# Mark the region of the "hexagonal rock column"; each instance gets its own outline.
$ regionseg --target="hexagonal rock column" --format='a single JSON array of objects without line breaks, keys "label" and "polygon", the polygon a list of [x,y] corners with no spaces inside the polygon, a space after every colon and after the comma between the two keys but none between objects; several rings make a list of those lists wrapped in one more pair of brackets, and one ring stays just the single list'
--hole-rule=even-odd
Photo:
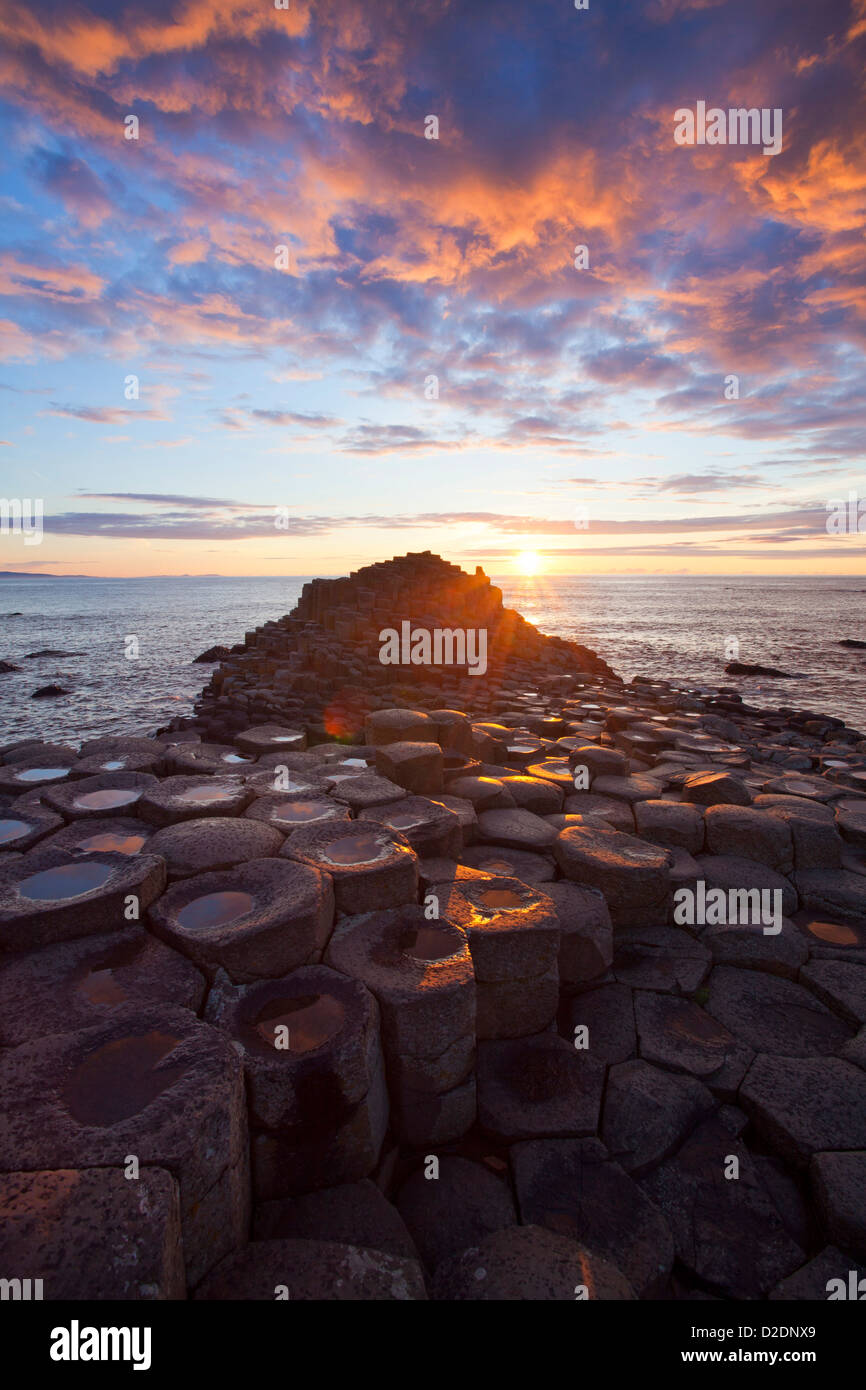
[{"label": "hexagonal rock column", "polygon": [[798,870],[841,868],[844,842],[834,821],[833,812],[823,804],[802,798],[783,798],[770,795],[756,797],[754,805],[756,809],[761,809],[785,823],[792,837],[794,864]]},{"label": "hexagonal rock column", "polygon": [[866,874],[840,869],[810,869],[797,872],[794,877],[801,904],[810,911],[825,914],[832,919],[843,919],[866,925]]},{"label": "hexagonal rock column", "polygon": [[573,827],[560,832],[553,846],[554,855],[564,875],[571,880],[599,889],[605,897],[614,926],[640,925],[654,918],[664,920],[667,911],[672,859],[671,851],[619,832],[579,827]]},{"label": "hexagonal rock column", "polygon": [[244,818],[267,824],[280,832],[281,836],[288,837],[302,827],[330,821],[349,821],[351,817],[349,808],[311,787],[308,795],[288,793],[271,793],[257,796],[244,813]]},{"label": "hexagonal rock column", "polygon": [[221,967],[236,984],[279,977],[299,967],[324,949],[333,924],[334,904],[332,880],[316,868],[276,858],[248,861],[231,869],[193,876],[173,884],[151,909],[150,924],[155,934],[199,965],[210,977]]},{"label": "hexagonal rock column", "polygon": [[437,802],[423,797],[410,796],[388,805],[371,807],[361,811],[357,820],[376,822],[401,833],[419,857],[437,857],[456,858],[463,846],[463,834],[459,817],[455,812]]},{"label": "hexagonal rock column", "polygon": [[553,880],[557,871],[555,863],[548,855],[487,845],[474,845],[464,850],[460,856],[461,864],[477,869],[486,874],[514,877],[527,884],[546,884]]},{"label": "hexagonal rock column", "polygon": [[325,956],[329,965],[365,983],[379,1001],[389,1086],[399,1137],[412,1146],[450,1142],[465,1133],[475,1120],[475,979],[466,935],[446,920],[427,920],[422,906],[410,906],[343,919],[334,931]]},{"label": "hexagonal rock column", "polygon": [[154,1008],[124,1007],[103,1023],[73,1032],[35,1039],[0,1055],[0,1171],[112,1168],[123,1172],[134,1155],[141,1168],[168,1169],[179,1183],[186,1280],[194,1285],[212,1266],[246,1239],[249,1213],[248,1146],[241,1060],[225,1038],[184,1009],[167,1005]]},{"label": "hexagonal rock column", "polygon": [[[749,898],[744,906],[737,905],[743,902],[742,898],[732,898],[731,893],[758,891],[759,895],[766,893],[767,897],[760,897],[761,913],[766,907],[771,917],[777,904],[781,904],[782,914],[787,917],[793,915],[798,905],[798,892],[790,880],[764,864],[737,856],[701,855],[696,859],[707,894],[712,889],[721,889],[726,896],[726,910],[732,906],[741,918],[745,911],[750,921],[756,916],[763,920],[757,909],[757,899]],[[837,871],[836,878],[842,877]]]},{"label": "hexagonal rock column", "polygon": [[838,1057],[782,1057],[760,1053],[754,1060],[740,1089],[740,1103],[754,1124],[761,1139],[787,1162],[805,1166],[816,1152],[866,1150],[866,1070]]},{"label": "hexagonal rock column", "polygon": [[178,1184],[169,1171],[158,1167],[143,1168],[137,1180],[127,1180],[121,1167],[8,1173],[0,1176],[0,1203],[4,1225],[3,1256],[9,1269],[39,1271],[45,1300],[183,1300],[186,1294]]},{"label": "hexagonal rock column", "polygon": [[240,752],[230,745],[221,745],[201,743],[197,744],[180,745],[169,750],[166,755],[166,762],[172,772],[180,775],[187,774],[213,774],[243,772],[251,769],[255,762],[254,755]]},{"label": "hexagonal rock column", "polygon": [[305,732],[277,724],[272,723],[253,727],[235,735],[234,742],[241,753],[257,756],[268,753],[291,752],[304,751],[307,746],[307,738]]},{"label": "hexagonal rock column", "polygon": [[0,807],[0,851],[11,850],[21,852],[28,850],[51,833],[60,829],[64,823],[62,817],[51,811],[45,806],[40,805],[29,808],[17,810],[10,806]]},{"label": "hexagonal rock column", "polygon": [[136,816],[138,803],[145,790],[152,789],[159,785],[157,778],[151,774],[134,772],[109,772],[97,776],[85,777],[78,781],[47,788],[44,794],[45,803],[71,821],[114,813],[127,816]]},{"label": "hexagonal rock column", "polygon": [[[273,795],[284,801],[326,795],[328,789],[323,784],[319,767],[297,769],[289,764],[289,757],[273,766],[268,766],[266,756],[257,766],[257,770],[243,776],[243,783],[260,801]],[[294,755],[298,758],[306,755]],[[250,807],[256,804],[251,802]]]},{"label": "hexagonal rock column", "polygon": [[694,803],[706,806],[725,804],[748,806],[751,802],[752,796],[747,786],[742,780],[727,773],[719,772],[694,772],[686,776],[682,789],[682,800],[687,803]]},{"label": "hexagonal rock column", "polygon": [[866,1214],[863,1207],[863,1193],[866,1188],[866,1151],[846,1153],[827,1152],[815,1155],[810,1163],[810,1179],[815,1198],[829,1239],[854,1252],[862,1259],[866,1258]]},{"label": "hexagonal rock column", "polygon": [[[479,837],[483,842],[511,848],[533,851],[541,851],[551,846],[556,837],[557,831],[540,816],[524,808],[483,810],[479,816]],[[508,784],[502,783],[503,788]]]},{"label": "hexagonal rock column", "polygon": [[425,1164],[421,1162],[401,1186],[396,1200],[399,1211],[427,1268],[432,1272],[445,1259],[459,1254],[496,1230],[517,1224],[517,1215],[507,1176],[498,1170],[506,1167],[502,1160],[497,1160],[497,1172],[484,1163],[470,1161],[460,1156],[442,1155],[439,1160],[438,1176],[434,1181],[425,1176]]},{"label": "hexagonal rock column", "polygon": [[122,816],[116,817],[108,816],[75,821],[59,829],[44,842],[44,848],[58,849],[77,854],[101,854],[113,852],[132,856],[141,852],[153,831],[145,822]]},{"label": "hexagonal rock column", "polygon": [[721,1098],[733,1102],[739,1085],[755,1054],[721,1023],[692,1000],[646,990],[637,990],[635,997],[635,1014],[641,1057],[648,1062],[696,1076]]},{"label": "hexagonal rock column", "polygon": [[119,1008],[133,1003],[146,1005],[170,1002],[197,1013],[204,999],[206,979],[192,963],[147,933],[140,924],[129,923],[113,932],[52,945],[7,960],[0,968],[0,1047],[10,1047],[48,1034],[66,1032],[100,1023]]},{"label": "hexagonal rock column", "polygon": [[713,1113],[717,1104],[711,1092],[695,1077],[663,1070],[639,1058],[618,1063],[610,1068],[605,1096],[601,1136],[610,1153],[631,1176],[638,1177],[651,1170],[675,1152],[700,1121]]},{"label": "hexagonal rock column", "polygon": [[407,794],[405,789],[387,778],[379,776],[372,771],[361,774],[353,773],[323,774],[322,786],[335,800],[344,804],[356,815],[363,809],[404,800]]},{"label": "hexagonal rock column", "polygon": [[435,726],[437,739],[442,749],[466,756],[471,755],[473,746],[472,739],[472,726],[467,716],[461,711],[446,709],[431,711],[429,715]]},{"label": "hexagonal rock column", "polygon": [[46,754],[39,755],[35,751],[31,759],[0,767],[0,793],[11,794],[17,796],[35,789],[41,790],[61,782],[74,780],[77,776],[74,766],[75,753],[65,756]]},{"label": "hexagonal rock column", "polygon": [[576,988],[596,978],[607,970],[613,958],[613,933],[610,915],[604,896],[599,890],[562,880],[546,884],[544,891],[554,902],[561,931],[559,958],[560,987],[564,992],[573,993]]},{"label": "hexagonal rock column", "polygon": [[544,893],[511,877],[489,876],[459,877],[430,886],[430,892],[437,900],[440,918],[458,924],[467,934],[477,986],[477,1010],[476,1033],[478,1038],[511,1038],[536,1033],[547,1027],[555,1016],[559,997],[558,957],[560,941],[559,921],[551,899]]},{"label": "hexagonal rock column", "polygon": [[697,854],[702,850],[704,842],[704,826],[701,808],[691,803],[649,799],[635,803],[633,812],[636,829],[640,837],[662,847],[683,849],[692,854]]},{"label": "hexagonal rock column", "polygon": [[707,854],[719,856],[731,855],[762,862],[782,875],[791,873],[794,866],[792,834],[784,821],[764,811],[748,807],[718,804],[707,807],[704,818]]},{"label": "hexagonal rock column", "polygon": [[[607,796],[600,796],[590,792],[580,792],[566,798],[564,809],[566,814],[596,817],[609,823],[612,828],[629,834],[635,831],[635,817],[631,806],[628,802]],[[638,805],[651,803],[634,803]]]},{"label": "hexagonal rock column", "polygon": [[434,718],[420,711],[400,709],[374,711],[365,718],[365,739],[368,744],[378,748],[395,742],[437,742],[438,730]]},{"label": "hexagonal rock column", "polygon": [[136,751],[134,746],[126,750],[115,752],[114,756],[103,753],[81,757],[74,765],[74,770],[80,777],[97,776],[119,772],[150,773],[159,776],[164,770],[164,749],[154,742],[149,752]]},{"label": "hexagonal rock column", "polygon": [[380,775],[413,793],[424,795],[433,795],[443,790],[443,754],[437,743],[400,741],[376,749],[376,770]]},{"label": "hexagonal rock column", "polygon": [[829,1298],[830,1280],[838,1281],[835,1288],[844,1290],[840,1297],[848,1298],[851,1294],[851,1275],[853,1270],[855,1284],[866,1277],[866,1269],[837,1247],[828,1245],[789,1277],[780,1281],[768,1294],[768,1301],[823,1301]]},{"label": "hexagonal rock column", "polygon": [[156,826],[166,826],[180,821],[215,816],[239,817],[254,797],[254,790],[236,778],[211,777],[198,776],[170,776],[144,793],[138,804],[138,813],[143,819]]},{"label": "hexagonal rock column", "polygon": [[509,1227],[495,1232],[459,1255],[442,1262],[435,1274],[432,1291],[434,1299],[446,1301],[574,1301],[577,1287],[586,1288],[588,1299],[622,1301],[635,1299],[634,1291],[620,1271],[596,1253],[565,1237],[534,1225]]},{"label": "hexagonal rock column", "polygon": [[379,1006],[362,983],[324,966],[310,966],[283,978],[236,987],[220,972],[209,997],[205,1017],[230,1036],[243,1059],[251,1119],[254,1191],[259,1200],[277,1199],[320,1187],[359,1180],[375,1168],[387,1124],[388,1105],[379,1035]]},{"label": "hexagonal rock column", "polygon": [[418,1251],[412,1237],[395,1205],[390,1202],[373,1180],[364,1178],[353,1183],[341,1184],[307,1193],[295,1198],[278,1199],[260,1203],[256,1206],[253,1233],[253,1240],[293,1239],[329,1241],[380,1251],[413,1260],[418,1259]]},{"label": "hexagonal rock column", "polygon": [[486,1132],[507,1142],[542,1136],[593,1136],[598,1129],[606,1066],[552,1032],[545,1032],[529,1038],[484,1042],[479,1045],[478,1068],[479,1123]]},{"label": "hexagonal rock column", "polygon": [[426,1300],[427,1296],[422,1270],[417,1261],[382,1251],[329,1241],[293,1239],[255,1241],[222,1263],[202,1284],[194,1297],[203,1300],[260,1300],[273,1302],[278,1290],[284,1289],[291,1301],[405,1301]]},{"label": "hexagonal rock column", "polygon": [[170,881],[185,878],[195,874],[227,868],[254,859],[275,857],[284,842],[284,837],[275,826],[247,818],[211,817],[198,820],[186,821],[160,829],[150,838],[147,853],[157,854],[165,860]]},{"label": "hexagonal rock column", "polygon": [[[709,1117],[691,1134],[673,1156],[640,1180],[640,1188],[665,1216],[674,1237],[677,1258],[686,1269],[725,1298],[760,1299],[781,1278],[790,1274],[804,1262],[805,1254],[786,1229],[771,1193],[764,1188],[757,1165],[745,1145],[716,1117]],[[738,1160],[738,1181],[726,1180],[724,1174],[732,1156]]]},{"label": "hexagonal rock column", "polygon": [[125,926],[130,919],[125,914],[135,909],[140,917],[162,890],[165,883],[165,864],[159,857],[143,854],[131,856],[113,852],[93,855],[76,855],[60,850],[37,848],[14,860],[0,861],[0,946],[16,951],[29,950],[53,942],[73,939]]},{"label": "hexagonal rock column", "polygon": [[500,778],[502,785],[510,794],[516,806],[540,816],[559,813],[562,809],[564,794],[561,786],[545,779],[540,775],[510,775]]},{"label": "hexagonal rock column", "polygon": [[589,744],[581,744],[568,752],[568,762],[572,772],[579,767],[586,767],[591,777],[600,776],[626,777],[628,773],[628,759],[624,753],[616,749]]},{"label": "hexagonal rock column", "polygon": [[664,1294],[674,1258],[673,1237],[661,1212],[616,1162],[610,1161],[603,1145],[595,1138],[547,1138],[524,1141],[511,1146],[509,1156],[521,1219],[556,1232],[585,1246],[620,1269],[639,1298],[656,1298]]},{"label": "hexagonal rock column", "polygon": [[330,875],[333,880],[338,912],[350,914],[402,905],[416,901],[418,886],[418,859],[408,842],[400,833],[371,825],[348,822],[304,827],[295,832],[284,844],[281,856],[313,867]]},{"label": "hexagonal rock column", "polygon": [[710,976],[707,1011],[744,1044],[757,1053],[770,1052],[778,1056],[804,1057],[836,1053],[853,1035],[853,1028],[829,1010],[803,985],[774,975],[716,965]]}]

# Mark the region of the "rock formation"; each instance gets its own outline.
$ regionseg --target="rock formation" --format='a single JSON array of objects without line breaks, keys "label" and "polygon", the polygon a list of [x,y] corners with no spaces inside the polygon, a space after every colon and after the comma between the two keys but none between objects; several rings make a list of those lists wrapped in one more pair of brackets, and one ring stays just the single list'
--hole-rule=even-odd
[{"label": "rock formation", "polygon": [[[812,710],[755,708],[730,689],[693,691],[673,681],[621,681],[589,651],[542,636],[505,609],[488,582],[421,555],[308,586],[294,615],[260,629],[220,671],[194,725],[150,738],[103,738],[76,747],[25,741],[0,748],[0,1201],[6,1269],[44,1278],[44,1299],[574,1299],[578,1284],[597,1299],[827,1299],[830,1286],[863,1278],[866,1238],[866,736]],[[488,624],[491,660],[485,676],[380,665],[377,633],[406,619],[416,626]]]},{"label": "rock formation", "polygon": [[[317,579],[306,585],[294,611],[247,634],[243,648],[222,659],[196,706],[201,728],[218,740],[251,725],[274,722],[311,726],[316,735],[360,740],[367,711],[407,703],[417,708],[472,707],[496,694],[567,674],[614,675],[609,666],[585,646],[542,634],[515,611],[503,607],[501,594],[479,567],[472,576],[428,551],[367,566],[341,579]],[[404,622],[424,631],[484,630],[486,637],[486,672],[471,676],[467,664],[382,664],[380,632],[400,629]]]}]

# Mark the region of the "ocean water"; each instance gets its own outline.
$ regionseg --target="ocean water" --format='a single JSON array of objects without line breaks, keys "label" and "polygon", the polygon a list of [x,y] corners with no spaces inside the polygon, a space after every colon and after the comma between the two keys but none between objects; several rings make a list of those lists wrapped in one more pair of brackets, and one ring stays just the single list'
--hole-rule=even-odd
[{"label": "ocean water", "polygon": [[[233,645],[259,624],[292,610],[306,578],[53,579],[18,576],[0,580],[0,658],[23,666],[21,671],[0,676],[0,743],[31,736],[65,742],[117,733],[152,733],[175,716],[189,714],[212,669],[192,660],[212,644]],[[687,684],[730,684],[747,700],[766,707],[788,704],[838,716],[854,727],[866,729],[866,652],[839,646],[840,638],[866,639],[866,577],[861,578],[635,577],[496,579],[507,602],[543,631],[574,639],[594,649],[625,679],[644,674]],[[770,665],[795,674],[796,680],[740,679],[724,675],[726,645],[736,640],[741,661]],[[59,699],[32,700],[32,691],[51,682],[65,686],[72,693]],[[78,655],[27,660],[27,654],[46,647]],[[129,661],[123,653],[129,636],[138,638],[140,658]]]}]

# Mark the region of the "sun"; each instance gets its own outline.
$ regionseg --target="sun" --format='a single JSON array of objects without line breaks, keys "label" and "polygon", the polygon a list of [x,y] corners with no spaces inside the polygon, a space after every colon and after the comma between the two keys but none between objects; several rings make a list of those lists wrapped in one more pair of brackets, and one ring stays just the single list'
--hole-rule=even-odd
[{"label": "sun", "polygon": [[541,565],[541,558],[537,551],[524,551],[519,554],[516,561],[519,572],[525,576],[534,576],[539,572]]}]

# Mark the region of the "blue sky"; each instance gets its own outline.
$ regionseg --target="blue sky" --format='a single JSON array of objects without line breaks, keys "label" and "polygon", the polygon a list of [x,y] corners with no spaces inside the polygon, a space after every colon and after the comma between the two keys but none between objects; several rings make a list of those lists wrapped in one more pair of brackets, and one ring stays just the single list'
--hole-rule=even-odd
[{"label": "blue sky", "polygon": [[[591,1],[590,8],[499,0],[302,4],[281,12],[257,0],[81,6],[0,2],[3,179],[0,291],[3,494],[45,498],[45,535],[40,547],[0,534],[0,568],[89,574],[335,573],[412,548],[501,573],[862,573],[863,534],[827,535],[827,502],[866,488],[863,477],[866,160],[863,107],[866,0],[722,0]],[[782,153],[768,157],[756,146],[676,146],[674,112],[697,103],[782,110]],[[587,246],[589,266],[575,269],[574,246]],[[123,138],[128,116],[139,119],[138,140]],[[429,114],[439,119],[438,139],[424,138]],[[275,247],[288,247],[288,269],[276,268]]]}]

